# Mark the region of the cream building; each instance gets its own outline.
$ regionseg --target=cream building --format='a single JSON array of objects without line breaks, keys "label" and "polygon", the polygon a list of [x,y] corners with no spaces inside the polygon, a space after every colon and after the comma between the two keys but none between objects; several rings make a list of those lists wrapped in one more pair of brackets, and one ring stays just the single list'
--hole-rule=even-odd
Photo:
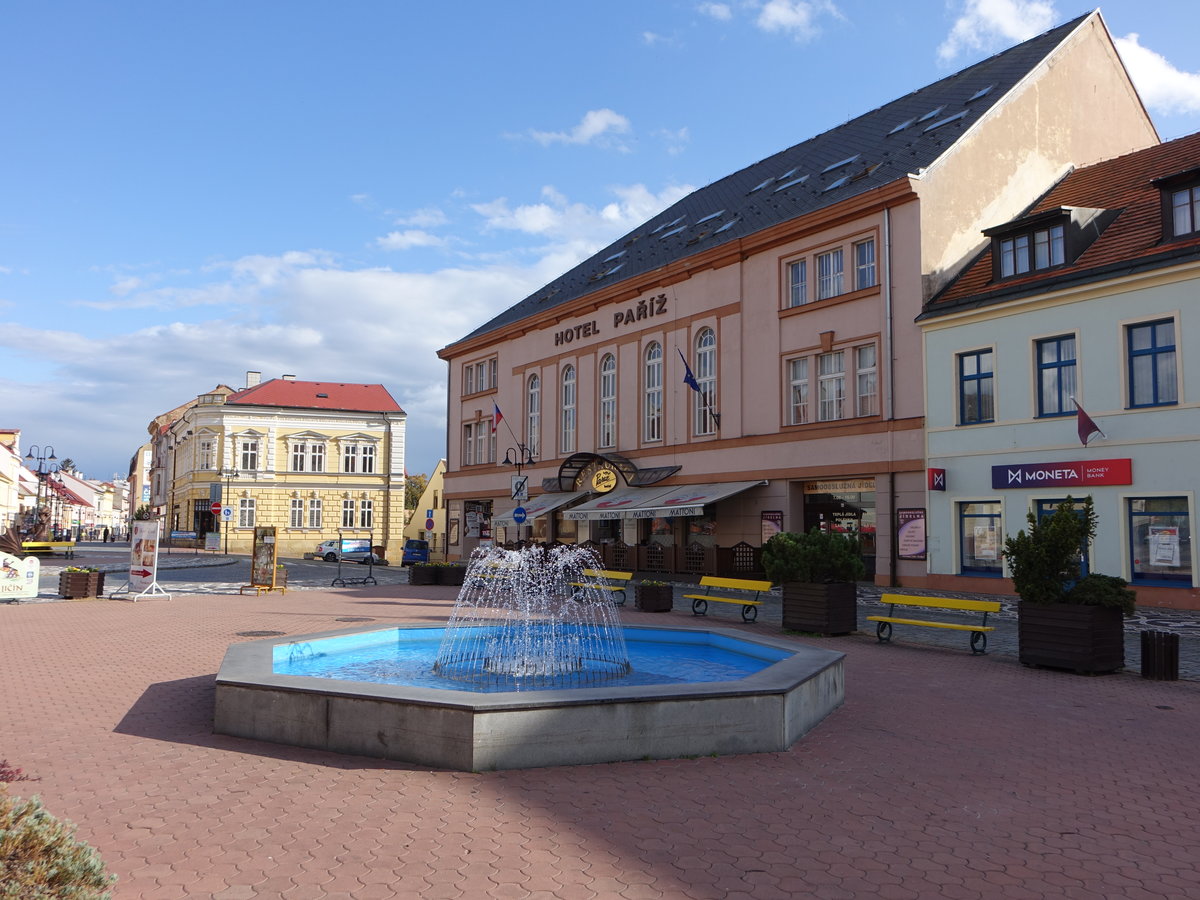
[{"label": "cream building", "polygon": [[258,372],[248,372],[246,388],[235,391],[223,385],[151,423],[150,506],[176,545],[204,544],[217,534],[217,550],[247,554],[255,526],[275,526],[280,557],[298,557],[314,551],[319,542],[334,538],[369,538],[378,547],[400,546],[404,523],[404,461],[406,414],[382,385],[298,381],[288,375],[262,382]]},{"label": "cream building", "polygon": [[405,539],[428,540],[430,549],[431,559],[445,560],[446,521],[444,476],[446,471],[446,460],[441,458],[430,476],[404,530]]}]

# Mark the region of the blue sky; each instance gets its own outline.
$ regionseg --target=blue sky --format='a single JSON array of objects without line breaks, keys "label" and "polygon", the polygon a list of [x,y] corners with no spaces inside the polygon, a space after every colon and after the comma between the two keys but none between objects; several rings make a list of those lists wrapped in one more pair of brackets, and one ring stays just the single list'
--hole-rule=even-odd
[{"label": "blue sky", "polygon": [[[515,2],[127,2],[90,1],[0,5],[0,112],[5,126],[0,161],[0,426],[21,428],[23,447],[49,444],[95,479],[124,473],[152,418],[221,383],[242,387],[247,369],[306,380],[383,383],[409,413],[408,470],[428,473],[444,453],[445,367],[434,353],[677,199],[706,184],[1093,8],[1043,0],[838,0]],[[1200,130],[1200,57],[1196,0],[1119,1],[1100,8],[1164,141]]]}]

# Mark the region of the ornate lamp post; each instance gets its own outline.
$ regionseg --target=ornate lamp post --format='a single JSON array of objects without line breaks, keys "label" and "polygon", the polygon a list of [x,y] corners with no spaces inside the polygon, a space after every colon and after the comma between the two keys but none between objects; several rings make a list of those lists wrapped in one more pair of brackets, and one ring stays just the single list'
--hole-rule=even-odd
[{"label": "ornate lamp post", "polygon": [[[534,464],[535,460],[532,452],[528,446],[518,442],[517,446],[508,448],[502,464],[507,465],[514,465],[516,469],[516,477],[513,481],[512,499],[520,503],[525,502],[528,498],[528,490],[527,485],[521,484],[519,491],[517,482],[520,480],[522,468]],[[521,534],[519,529],[516,536],[520,539]],[[525,526],[518,524],[518,529]]]},{"label": "ornate lamp post", "polygon": [[[43,506],[44,501],[48,500],[48,491],[46,487],[46,480],[50,473],[57,470],[57,458],[53,447],[48,445],[40,446],[35,444],[31,446],[25,457],[27,461],[37,463],[36,468],[29,466],[35,473],[38,480],[37,492],[35,502],[35,523]],[[37,536],[31,535],[32,539],[37,540]]]},{"label": "ornate lamp post", "polygon": [[[239,477],[240,473],[236,467],[221,469],[220,475],[225,479],[225,484],[222,495],[222,508],[229,506],[231,493],[230,488],[231,481]],[[232,516],[227,522],[222,522],[220,527],[224,534],[224,553],[228,556],[228,544],[229,532],[232,521]],[[228,507],[232,510],[232,505]]]}]

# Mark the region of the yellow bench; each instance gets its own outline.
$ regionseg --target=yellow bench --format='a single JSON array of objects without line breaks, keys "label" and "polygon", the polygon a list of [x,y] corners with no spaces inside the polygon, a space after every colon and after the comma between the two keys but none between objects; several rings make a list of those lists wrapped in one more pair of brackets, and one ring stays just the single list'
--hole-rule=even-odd
[{"label": "yellow bench", "polygon": [[51,554],[55,552],[62,552],[66,558],[73,558],[76,544],[72,541],[50,541],[48,542],[22,542],[22,548],[24,552],[31,553],[44,553]]},{"label": "yellow bench", "polygon": [[[880,642],[890,642],[893,624],[898,624],[958,630],[970,632],[970,647],[973,654],[986,654],[987,633],[995,630],[994,626],[987,625],[987,614],[998,612],[1001,608],[1000,601],[975,600],[892,594],[883,594],[880,601],[889,605],[888,615],[867,616],[867,620],[877,622],[877,636]],[[977,624],[944,622],[895,616],[897,606],[904,612],[910,609],[928,608],[982,613],[982,620]]]},{"label": "yellow bench", "polygon": [[[590,569],[583,569],[582,575],[589,580],[585,582],[572,582],[571,586],[577,589],[576,593],[581,590],[587,588],[608,592],[613,596],[614,605],[625,605],[627,584],[612,584],[608,582],[629,582],[633,576],[632,572]],[[620,600],[615,596],[620,594]]]},{"label": "yellow bench", "polygon": [[745,592],[754,596],[735,597],[719,596],[708,594],[685,594],[683,598],[692,600],[693,615],[706,615],[708,603],[713,602],[734,604],[742,607],[741,613],[743,621],[748,623],[756,621],[759,607],[763,604],[760,595],[773,587],[771,581],[726,578],[711,576],[703,576],[699,584],[700,588],[712,588]]}]

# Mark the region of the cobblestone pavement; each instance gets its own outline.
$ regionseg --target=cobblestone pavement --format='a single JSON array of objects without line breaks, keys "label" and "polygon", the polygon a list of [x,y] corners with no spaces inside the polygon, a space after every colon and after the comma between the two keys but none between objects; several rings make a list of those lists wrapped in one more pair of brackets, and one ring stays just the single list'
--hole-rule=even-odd
[{"label": "cobblestone pavement", "polygon": [[[175,595],[171,601],[88,601],[0,605],[0,756],[40,780],[9,787],[40,794],[50,812],[73,821],[119,877],[116,899],[369,900],[376,898],[693,898],[697,900],[797,898],[1081,898],[1200,897],[1200,815],[1187,766],[1200,744],[1200,683],[1148,681],[1128,672],[1094,678],[1023,667],[1001,649],[983,656],[905,638],[881,646],[868,633],[827,639],[784,638],[845,652],[846,703],[787,752],[634,762],[492,773],[460,773],[280,746],[212,734],[213,680],[227,646],[258,630],[304,635],[365,618],[381,623],[445,621],[456,593],[452,587],[381,586],[252,595]],[[671,614],[620,610],[627,622],[781,633],[770,609],[752,626],[716,614],[700,620],[679,604]]]}]

